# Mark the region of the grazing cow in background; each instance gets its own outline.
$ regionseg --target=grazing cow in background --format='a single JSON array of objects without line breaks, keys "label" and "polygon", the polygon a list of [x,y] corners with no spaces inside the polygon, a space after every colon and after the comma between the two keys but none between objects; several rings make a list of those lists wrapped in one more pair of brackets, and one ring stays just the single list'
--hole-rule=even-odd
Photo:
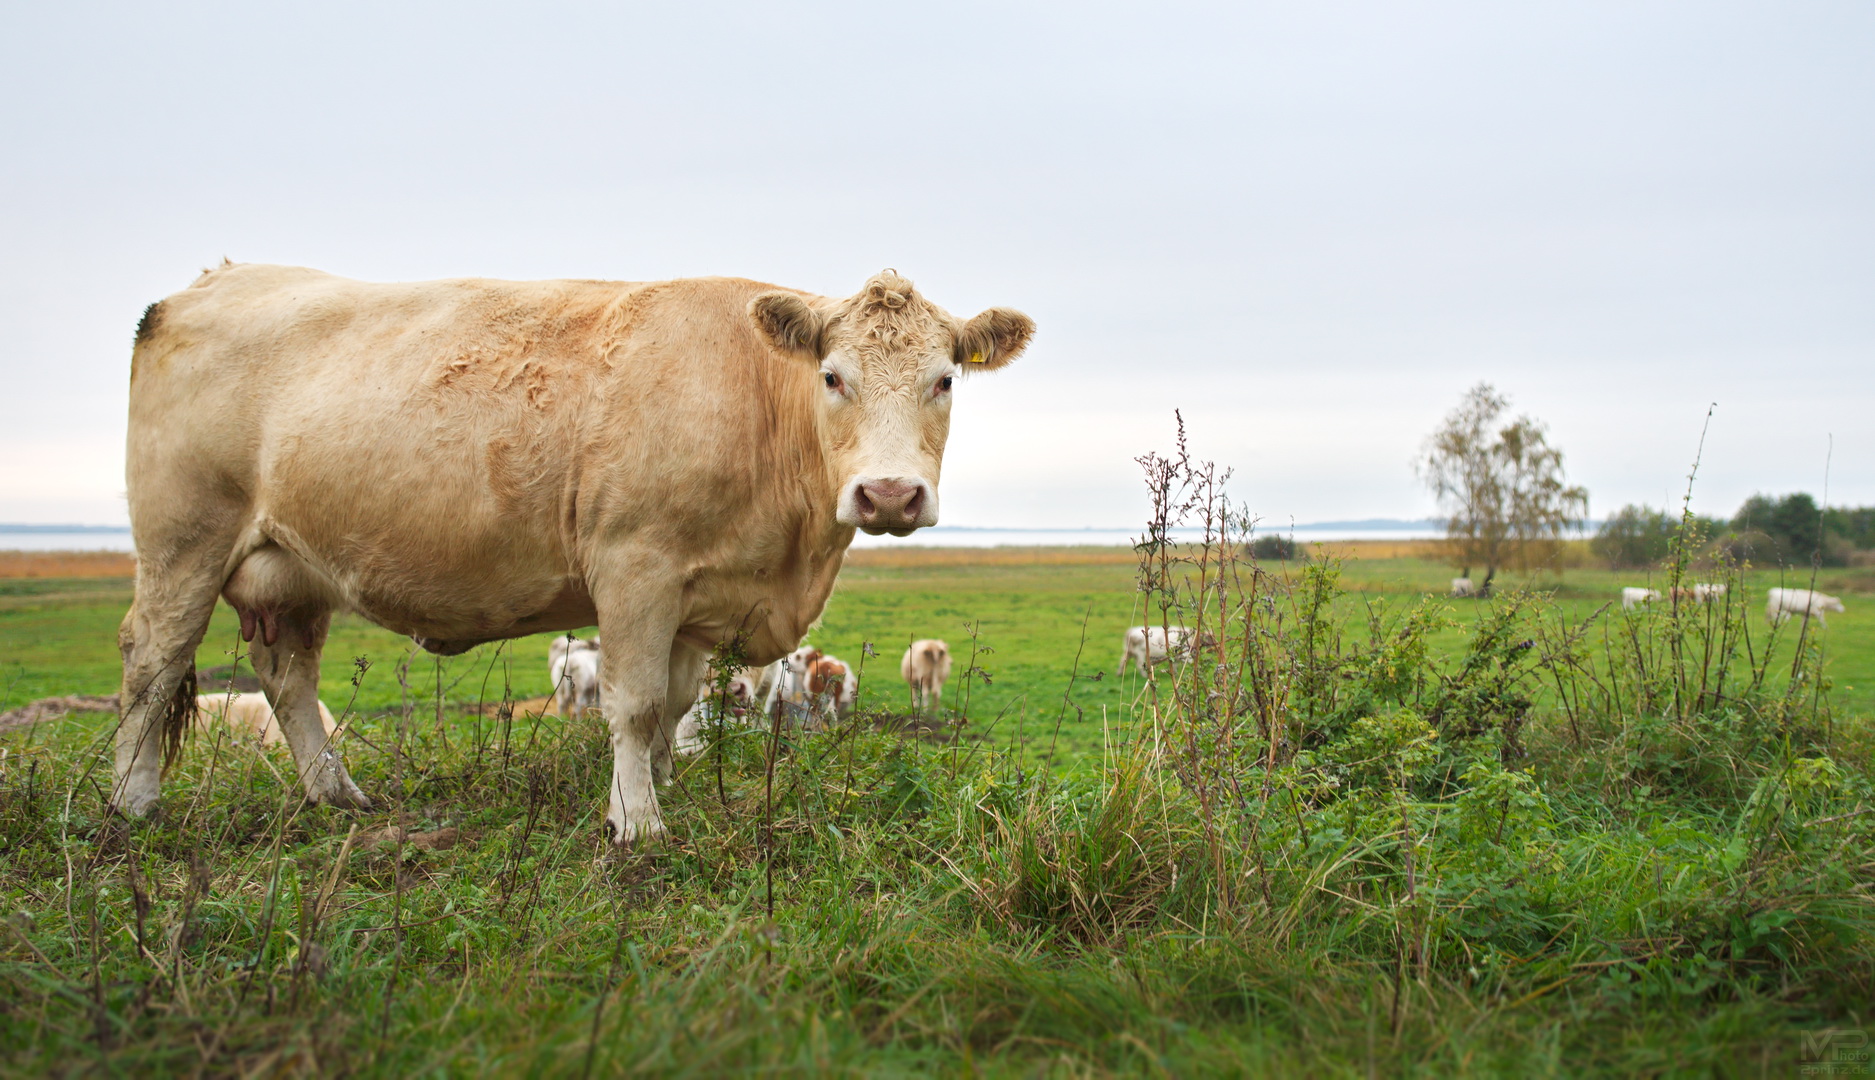
[{"label": "grazing cow in background", "polygon": [[1450,587],[1450,597],[1455,598],[1473,598],[1476,594],[1474,585],[1471,579],[1467,577],[1459,577],[1451,580]]},{"label": "grazing cow in background", "polygon": [[958,378],[1005,367],[1027,347],[1034,323],[1004,307],[956,319],[889,270],[843,300],[728,277],[656,282],[454,280],[411,284],[367,284],[300,268],[225,264],[148,309],[137,329],[129,383],[126,490],[139,562],[134,601],[119,630],[124,671],[110,808],[139,817],[157,805],[162,762],[175,752],[195,710],[193,659],[219,595],[232,605],[311,802],[369,808],[317,721],[316,690],[331,611],[349,610],[445,656],[488,642],[597,624],[604,636],[600,683],[614,760],[604,827],[618,844],[665,832],[654,784],[669,779],[673,728],[692,703],[711,648],[738,639],[756,664],[792,650],[822,611],[855,530],[904,536],[938,521],[938,482]]},{"label": "grazing cow in background", "polygon": [[602,654],[598,639],[587,640],[562,636],[555,638],[549,645],[550,676],[559,715],[563,718],[582,716],[588,708],[602,708],[600,685]]},{"label": "grazing cow in background", "polygon": [[1659,599],[1661,594],[1656,590],[1642,587],[1624,587],[1621,591],[1622,606],[1624,610],[1631,610]]},{"label": "grazing cow in background", "polygon": [[933,708],[941,709],[942,691],[952,671],[952,659],[946,642],[938,639],[921,639],[913,642],[902,658],[901,675],[911,688],[914,707],[921,711]]},{"label": "grazing cow in background", "polygon": [[[273,708],[262,692],[243,692],[232,694],[221,693],[197,695],[195,725],[200,730],[206,730],[218,723],[224,723],[240,737],[257,740],[262,747],[278,746],[284,739]],[[328,741],[337,731],[336,721],[323,701],[316,701],[319,719]]]},{"label": "grazing cow in background", "polygon": [[1122,674],[1129,662],[1136,664],[1141,677],[1149,676],[1151,666],[1176,658],[1182,660],[1190,657],[1192,646],[1191,629],[1181,626],[1135,626],[1126,630],[1123,636],[1123,651],[1115,675]]},{"label": "grazing cow in background", "polygon": [[1822,593],[1802,588],[1772,588],[1767,591],[1767,618],[1773,625],[1780,624],[1793,614],[1806,618],[1814,617],[1821,625],[1827,626],[1826,611],[1845,612],[1845,607],[1839,598]]},{"label": "grazing cow in background", "polygon": [[1723,584],[1695,583],[1691,585],[1672,587],[1668,593],[1670,599],[1676,602],[1685,602],[1710,603],[1719,597],[1725,595],[1727,587]]}]

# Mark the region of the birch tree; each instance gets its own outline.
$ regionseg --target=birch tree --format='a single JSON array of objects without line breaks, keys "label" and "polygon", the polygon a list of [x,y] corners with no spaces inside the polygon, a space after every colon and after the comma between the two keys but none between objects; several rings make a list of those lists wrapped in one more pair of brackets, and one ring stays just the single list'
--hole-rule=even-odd
[{"label": "birch tree", "polygon": [[1545,425],[1527,415],[1503,422],[1510,400],[1487,383],[1478,383],[1427,439],[1415,464],[1419,476],[1433,492],[1443,513],[1452,560],[1468,578],[1472,565],[1482,565],[1486,572],[1482,588],[1487,589],[1499,568],[1538,566],[1553,555],[1564,535],[1587,517],[1587,489],[1566,484],[1561,450],[1548,444]]}]

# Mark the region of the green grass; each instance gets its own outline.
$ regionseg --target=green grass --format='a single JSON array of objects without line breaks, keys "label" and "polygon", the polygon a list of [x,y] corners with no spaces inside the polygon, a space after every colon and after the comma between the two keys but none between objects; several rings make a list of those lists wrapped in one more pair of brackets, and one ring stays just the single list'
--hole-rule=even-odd
[{"label": "green grass", "polygon": [[[356,619],[335,620],[321,696],[358,717],[346,759],[380,809],[354,815],[299,807],[287,759],[197,738],[167,782],[161,818],[126,830],[100,819],[110,718],[85,715],[0,737],[0,1073],[467,1075],[613,1073],[1108,1075],[1792,1075],[1806,1063],[1801,1031],[1866,1027],[1875,989],[1875,812],[1868,773],[1875,622],[1849,574],[1818,582],[1849,605],[1819,637],[1831,689],[1818,712],[1780,709],[1782,674],[1735,708],[1679,716],[1655,706],[1566,716],[1542,679],[1517,677],[1533,703],[1509,758],[1490,718],[1522,638],[1591,613],[1635,576],[1570,570],[1549,602],[1435,602],[1452,624],[1427,626],[1419,685],[1388,680],[1385,657],[1413,655],[1407,616],[1452,573],[1429,562],[1348,563],[1323,623],[1344,642],[1334,668],[1301,664],[1292,621],[1270,629],[1295,739],[1278,769],[1246,720],[1223,751],[1202,694],[1165,678],[1150,696],[1113,672],[1121,629],[1146,619],[1131,566],[849,567],[813,641],[856,662],[871,642],[862,691],[872,703],[898,703],[897,657],[912,636],[944,636],[965,668],[973,629],[987,680],[953,680],[979,742],[933,747],[856,728],[787,742],[776,761],[772,831],[765,822],[765,739],[733,733],[663,794],[672,844],[617,856],[598,835],[609,755],[597,722],[470,714],[474,702],[546,694],[546,637],[439,661]],[[8,707],[49,694],[113,693],[122,585],[46,582],[0,594],[0,661]],[[433,849],[359,843],[399,820],[417,834],[454,830],[455,844]],[[236,641],[231,615],[220,610],[198,664],[226,664]],[[1470,730],[1437,701],[1485,703]],[[1060,719],[1058,768],[1036,770]],[[1770,667],[1788,672],[1793,637],[1783,635]],[[1632,625],[1658,634],[1665,616],[1648,611]],[[1369,647],[1368,615],[1378,610],[1382,645]],[[352,657],[370,660],[354,696]]]}]

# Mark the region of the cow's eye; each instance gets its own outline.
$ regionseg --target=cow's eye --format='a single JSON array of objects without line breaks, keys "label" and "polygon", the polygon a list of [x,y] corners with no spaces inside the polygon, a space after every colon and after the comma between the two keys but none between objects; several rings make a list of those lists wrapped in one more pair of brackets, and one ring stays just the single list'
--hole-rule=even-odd
[{"label": "cow's eye", "polygon": [[940,393],[949,392],[952,388],[954,380],[954,376],[946,375],[937,383],[937,388]]},{"label": "cow's eye", "polygon": [[840,379],[834,372],[830,371],[823,372],[823,379],[826,386],[829,390],[839,391],[840,386]]}]

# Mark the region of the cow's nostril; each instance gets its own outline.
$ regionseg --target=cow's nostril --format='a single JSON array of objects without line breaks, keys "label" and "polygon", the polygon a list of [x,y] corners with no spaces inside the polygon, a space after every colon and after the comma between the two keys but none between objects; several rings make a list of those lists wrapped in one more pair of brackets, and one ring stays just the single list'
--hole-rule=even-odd
[{"label": "cow's nostril", "polygon": [[893,529],[910,528],[922,512],[926,495],[926,486],[921,483],[909,483],[896,479],[859,481],[853,491],[853,506],[860,524],[870,527]]}]

